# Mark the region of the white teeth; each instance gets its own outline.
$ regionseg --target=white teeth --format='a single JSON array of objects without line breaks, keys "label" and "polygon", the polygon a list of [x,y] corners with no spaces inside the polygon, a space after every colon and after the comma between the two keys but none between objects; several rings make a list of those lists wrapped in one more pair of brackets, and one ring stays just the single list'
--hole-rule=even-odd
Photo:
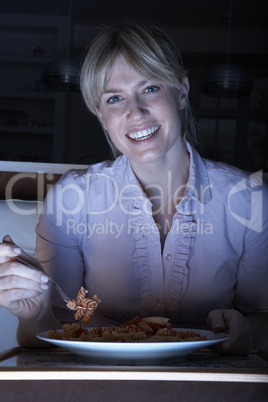
[{"label": "white teeth", "polygon": [[156,132],[158,130],[159,126],[156,126],[145,130],[143,130],[133,133],[129,134],[129,136],[131,139],[138,140],[138,141],[146,139]]}]

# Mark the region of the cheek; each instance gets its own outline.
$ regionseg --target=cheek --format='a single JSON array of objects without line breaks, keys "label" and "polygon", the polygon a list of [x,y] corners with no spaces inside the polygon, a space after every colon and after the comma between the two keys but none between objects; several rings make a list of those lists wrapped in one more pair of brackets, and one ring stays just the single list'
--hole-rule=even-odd
[{"label": "cheek", "polygon": [[109,136],[112,141],[116,146],[119,145],[122,134],[121,130],[123,125],[120,122],[120,117],[118,116],[114,113],[108,113],[103,116],[103,126],[108,133]]},{"label": "cheek", "polygon": [[178,100],[176,96],[173,94],[168,94],[168,95],[161,99],[156,103],[154,105],[154,110],[161,114],[161,115],[166,116],[169,120],[172,116],[174,119],[179,112]]},{"label": "cheek", "polygon": [[100,109],[96,109],[96,113],[99,120],[102,126],[105,130],[107,130],[106,123],[106,119],[104,114]]},{"label": "cheek", "polygon": [[113,110],[112,112],[108,110],[104,110],[102,114],[102,123],[105,127],[107,131],[112,131],[117,124],[119,124],[119,114],[115,111]]}]

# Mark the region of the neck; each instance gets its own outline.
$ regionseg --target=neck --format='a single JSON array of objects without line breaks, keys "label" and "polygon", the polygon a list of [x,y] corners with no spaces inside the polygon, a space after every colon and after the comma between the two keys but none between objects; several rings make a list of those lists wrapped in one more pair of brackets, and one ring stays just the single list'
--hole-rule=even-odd
[{"label": "neck", "polygon": [[176,155],[176,158],[169,158],[167,157],[163,160],[145,164],[131,164],[132,168],[144,191],[150,200],[161,196],[161,203],[165,204],[175,197],[180,197],[184,191],[185,186],[188,180],[189,174],[189,165],[190,167],[189,156],[186,147],[182,148],[180,155]]}]

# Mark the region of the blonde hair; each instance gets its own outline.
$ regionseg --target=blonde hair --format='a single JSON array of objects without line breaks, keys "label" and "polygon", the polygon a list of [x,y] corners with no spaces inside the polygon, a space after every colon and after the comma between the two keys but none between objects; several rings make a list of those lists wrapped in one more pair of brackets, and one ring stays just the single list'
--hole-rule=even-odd
[{"label": "blonde hair", "polygon": [[[144,78],[150,80],[160,80],[181,91],[183,89],[182,80],[186,75],[181,56],[179,52],[169,37],[159,28],[149,24],[133,23],[127,23],[118,25],[108,26],[103,29],[92,42],[85,54],[82,66],[80,78],[80,87],[85,102],[88,108],[93,114],[97,116],[96,110],[99,106],[101,95],[105,88],[113,63],[118,55],[123,55],[127,61],[136,72]],[[194,145],[196,138],[195,120],[192,113],[188,99],[187,106],[181,111],[182,131],[184,139]],[[105,132],[107,140],[112,149],[114,158],[121,154],[111,141],[108,133]]]}]

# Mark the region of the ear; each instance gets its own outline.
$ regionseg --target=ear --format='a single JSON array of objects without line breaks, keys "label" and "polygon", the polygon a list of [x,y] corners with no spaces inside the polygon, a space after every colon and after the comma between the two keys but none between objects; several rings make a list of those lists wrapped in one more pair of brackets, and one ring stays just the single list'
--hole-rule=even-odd
[{"label": "ear", "polygon": [[103,116],[100,109],[99,108],[95,108],[96,114],[104,129],[105,130],[107,130],[104,120]]},{"label": "ear", "polygon": [[179,99],[178,103],[179,107],[179,110],[183,110],[186,106],[188,98],[189,90],[190,88],[188,79],[185,75],[182,79],[182,88],[179,93]]}]

